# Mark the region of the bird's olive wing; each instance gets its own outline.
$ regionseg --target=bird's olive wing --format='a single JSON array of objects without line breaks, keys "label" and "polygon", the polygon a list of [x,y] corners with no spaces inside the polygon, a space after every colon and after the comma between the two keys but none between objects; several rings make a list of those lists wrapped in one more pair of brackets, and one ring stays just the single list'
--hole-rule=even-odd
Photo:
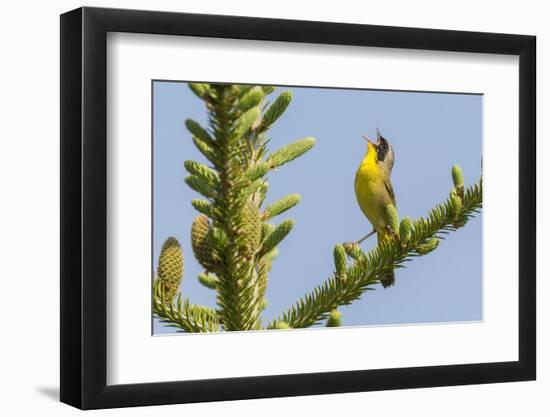
[{"label": "bird's olive wing", "polygon": [[385,188],[389,195],[393,205],[396,207],[396,201],[394,191],[390,181],[387,178],[384,182]]}]

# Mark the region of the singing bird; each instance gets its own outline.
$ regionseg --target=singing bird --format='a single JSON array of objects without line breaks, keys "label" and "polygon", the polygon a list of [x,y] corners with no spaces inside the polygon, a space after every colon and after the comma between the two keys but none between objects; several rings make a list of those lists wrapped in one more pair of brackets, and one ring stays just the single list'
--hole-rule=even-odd
[{"label": "singing bird", "polygon": [[[367,142],[367,151],[356,173],[355,180],[355,192],[358,203],[362,211],[373,227],[373,231],[358,241],[359,244],[372,234],[377,233],[379,243],[390,236],[388,226],[386,211],[387,204],[392,204],[396,207],[396,201],[390,177],[394,163],[394,152],[390,143],[382,136],[377,127],[377,139],[376,143],[372,142],[365,134],[364,138]],[[380,281],[384,288],[393,285],[395,280],[394,272],[392,271],[380,277]]]}]

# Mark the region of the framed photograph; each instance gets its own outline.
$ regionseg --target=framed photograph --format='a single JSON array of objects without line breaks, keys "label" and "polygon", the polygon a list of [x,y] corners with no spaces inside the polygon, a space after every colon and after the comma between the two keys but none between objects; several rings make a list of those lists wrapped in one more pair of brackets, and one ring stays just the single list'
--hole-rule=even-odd
[{"label": "framed photograph", "polygon": [[86,409],[532,380],[536,377],[535,37],[531,36],[84,7],[61,15],[61,402]]}]

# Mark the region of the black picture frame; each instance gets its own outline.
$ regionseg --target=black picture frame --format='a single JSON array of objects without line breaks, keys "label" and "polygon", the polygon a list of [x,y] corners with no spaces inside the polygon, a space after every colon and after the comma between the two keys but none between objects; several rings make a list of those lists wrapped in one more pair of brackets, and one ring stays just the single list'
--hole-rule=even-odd
[{"label": "black picture frame", "polygon": [[[82,409],[90,409],[335,393],[533,380],[536,376],[536,93],[536,38],[532,36],[288,20],[83,7],[61,15],[61,354],[61,401]],[[106,311],[107,181],[106,40],[108,32],[122,32],[328,44],[517,55],[519,59],[519,293],[519,361],[505,362],[265,376],[107,386],[107,315]]]}]

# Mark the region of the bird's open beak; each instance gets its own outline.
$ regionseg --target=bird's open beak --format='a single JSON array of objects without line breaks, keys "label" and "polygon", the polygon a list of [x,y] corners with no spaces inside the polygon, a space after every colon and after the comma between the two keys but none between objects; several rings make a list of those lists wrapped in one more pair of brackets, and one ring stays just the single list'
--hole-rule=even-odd
[{"label": "bird's open beak", "polygon": [[380,132],[378,128],[376,128],[377,142],[378,143],[380,143],[382,138]]},{"label": "bird's open beak", "polygon": [[374,146],[376,147],[376,144],[366,135],[361,136],[369,143]]}]

